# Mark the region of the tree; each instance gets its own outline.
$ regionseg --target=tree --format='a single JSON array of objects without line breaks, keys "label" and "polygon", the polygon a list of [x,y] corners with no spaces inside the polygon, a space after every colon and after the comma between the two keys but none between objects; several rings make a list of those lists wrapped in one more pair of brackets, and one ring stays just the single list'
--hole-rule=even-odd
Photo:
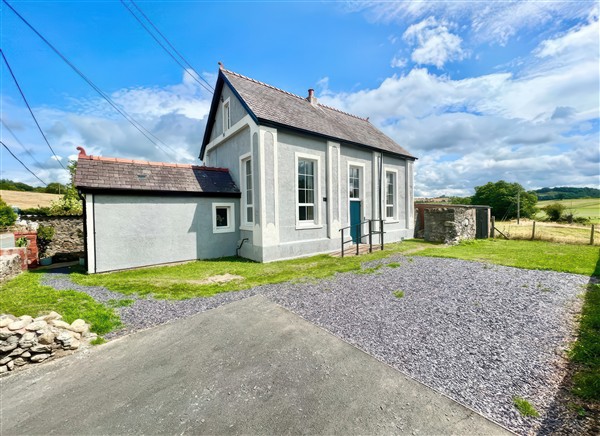
[{"label": "tree", "polygon": [[11,226],[16,222],[17,216],[13,209],[8,205],[0,198],[0,228],[6,228]]},{"label": "tree", "polygon": [[559,221],[561,218],[563,213],[566,209],[566,208],[563,204],[559,203],[552,203],[543,208],[544,211],[548,217],[551,221]]},{"label": "tree", "polygon": [[56,182],[52,182],[47,185],[44,189],[44,193],[62,194],[66,191],[67,187],[64,185],[60,183]]},{"label": "tree", "polygon": [[475,194],[472,198],[471,204],[476,205],[487,205],[492,207],[492,215],[499,219],[509,219],[517,217],[517,194],[520,193],[520,217],[532,217],[538,209],[535,206],[537,202],[537,198],[536,193],[526,192],[520,184],[516,183],[509,183],[503,180],[496,182],[489,182],[483,186],[475,187]]},{"label": "tree", "polygon": [[63,196],[60,200],[54,201],[51,204],[49,214],[57,216],[74,215],[82,215],[83,211],[83,207],[76,188],[74,185],[74,180],[77,163],[76,161],[70,161],[68,167],[70,174],[70,181],[69,185],[65,187],[65,192]]}]

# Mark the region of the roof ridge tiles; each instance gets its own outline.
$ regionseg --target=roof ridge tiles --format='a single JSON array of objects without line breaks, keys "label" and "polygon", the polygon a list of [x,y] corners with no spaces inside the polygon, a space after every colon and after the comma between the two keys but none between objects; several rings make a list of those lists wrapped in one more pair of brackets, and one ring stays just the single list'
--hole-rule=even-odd
[{"label": "roof ridge tiles", "polygon": [[369,120],[368,118],[364,118],[357,115],[346,112],[341,110],[321,103],[316,103],[320,106],[324,108],[328,109],[341,113],[345,115],[351,116],[351,117],[359,119],[363,121],[369,122]]},{"label": "roof ridge tiles", "polygon": [[[304,101],[306,101],[306,98],[266,83],[249,77],[233,71],[223,68],[222,71],[233,75],[267,87],[291,96],[295,97]],[[321,103],[316,103],[321,107],[335,111],[361,120],[369,122],[368,118],[364,118],[341,110],[330,106],[325,105]]]},{"label": "roof ridge tiles", "polygon": [[130,159],[118,158],[89,155],[81,156],[81,155],[77,158],[83,159],[108,162],[117,163],[124,163],[138,165],[142,165],[160,167],[185,168],[205,170],[210,171],[214,171],[229,172],[229,169],[220,167],[210,167],[190,164],[172,163],[159,162],[147,161]]},{"label": "roof ridge tiles", "polygon": [[266,83],[246,76],[236,72],[229,70],[225,69],[221,70],[225,72],[239,77],[250,81],[267,87],[283,93],[297,98],[302,100],[306,100],[305,98],[298,95],[282,89]]}]

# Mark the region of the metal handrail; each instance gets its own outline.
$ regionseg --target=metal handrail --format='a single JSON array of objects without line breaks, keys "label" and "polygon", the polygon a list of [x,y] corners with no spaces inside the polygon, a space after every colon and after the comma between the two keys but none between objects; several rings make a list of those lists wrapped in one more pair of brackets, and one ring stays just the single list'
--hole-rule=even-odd
[{"label": "metal handrail", "polygon": [[[382,251],[384,248],[384,241],[383,236],[385,232],[383,231],[384,221],[382,220],[366,220],[354,225],[350,225],[338,230],[341,232],[341,257],[344,257],[344,245],[350,243],[354,242],[353,239],[347,240],[349,241],[344,241],[344,231],[353,228],[358,227],[357,231],[358,235],[358,241],[356,245],[356,255],[359,255],[359,250],[360,244],[362,240],[365,236],[369,236],[369,252],[372,252],[372,236],[377,234],[381,235],[380,241],[381,249]],[[375,221],[379,221],[380,225],[380,231],[374,231],[372,223]],[[369,224],[369,232],[366,234],[362,234],[362,226],[367,223]]]}]

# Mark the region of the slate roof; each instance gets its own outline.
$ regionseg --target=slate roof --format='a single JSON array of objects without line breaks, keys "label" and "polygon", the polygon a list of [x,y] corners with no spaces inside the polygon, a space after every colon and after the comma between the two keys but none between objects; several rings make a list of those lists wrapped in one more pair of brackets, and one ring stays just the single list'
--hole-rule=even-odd
[{"label": "slate roof", "polygon": [[208,195],[239,196],[240,192],[230,175],[228,169],[179,164],[174,164],[102,157],[85,155],[84,151],[79,155],[75,177],[75,186],[83,192],[108,190],[115,191],[126,191],[168,193],[183,193],[191,195]]},{"label": "slate roof", "polygon": [[410,158],[415,159],[409,152],[371,124],[367,119],[352,115],[319,103],[313,105],[307,99],[228,70],[221,68],[207,126],[200,157],[203,158],[204,148],[209,141],[210,134],[209,130],[215,115],[218,95],[224,83],[229,85],[258,124],[270,124],[287,127],[305,132],[319,135],[330,139],[383,151]]}]

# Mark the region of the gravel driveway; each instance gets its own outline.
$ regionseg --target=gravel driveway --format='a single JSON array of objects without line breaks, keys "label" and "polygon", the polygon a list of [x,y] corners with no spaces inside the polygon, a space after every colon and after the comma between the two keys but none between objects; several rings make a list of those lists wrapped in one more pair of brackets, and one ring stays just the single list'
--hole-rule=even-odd
[{"label": "gravel driveway", "polygon": [[[127,329],[115,334],[118,335],[183,317],[253,295],[261,294],[405,373],[509,428],[521,434],[534,433],[544,419],[564,374],[564,353],[575,332],[574,319],[581,307],[580,295],[589,278],[584,276],[544,271],[535,271],[450,259],[393,256],[364,266],[382,266],[372,274],[345,273],[317,282],[270,285],[239,292],[224,293],[213,297],[176,301],[146,299],[136,300],[132,306],[119,309]],[[66,275],[46,274],[44,282],[59,289],[78,289],[102,301],[112,298],[129,298],[96,287],[92,288],[72,284]],[[522,418],[513,405],[515,395],[528,399],[542,415],[539,419]],[[545,432],[552,430],[552,423],[545,419]],[[392,294],[397,289],[405,293],[400,299]]]}]

